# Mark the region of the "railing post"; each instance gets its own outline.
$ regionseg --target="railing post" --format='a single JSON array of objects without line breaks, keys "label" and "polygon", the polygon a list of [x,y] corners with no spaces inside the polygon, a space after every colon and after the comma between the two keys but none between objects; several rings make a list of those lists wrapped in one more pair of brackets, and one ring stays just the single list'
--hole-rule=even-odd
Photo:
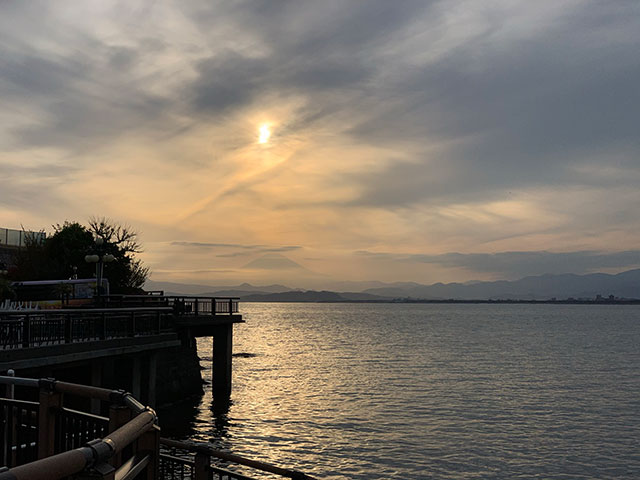
[{"label": "railing post", "polygon": [[56,421],[55,410],[62,407],[62,394],[41,387],[39,394],[38,432],[38,458],[42,458],[50,456],[54,454],[55,446],[55,427]]},{"label": "railing post", "polygon": [[[0,421],[4,423],[4,426],[2,436],[2,448],[0,452],[1,458],[5,466],[16,463],[14,461],[10,461],[12,451],[11,444],[11,438],[16,436],[12,435],[13,431],[12,424],[15,424],[13,420],[14,411],[9,405],[4,411]],[[8,399],[14,399],[14,384],[8,383],[5,387],[5,394]],[[15,377],[15,371],[11,369],[7,371],[7,376],[11,377]]]},{"label": "railing post", "polygon": [[136,452],[148,452],[151,454],[149,463],[146,468],[146,475],[137,478],[147,480],[156,480],[160,478],[159,475],[160,437],[160,429],[156,424],[152,428],[139,437],[139,438],[136,442]]},{"label": "railing post", "polygon": [[105,312],[101,312],[101,328],[100,337],[101,341],[106,339],[106,314]]},{"label": "railing post", "polygon": [[209,480],[210,455],[203,452],[198,451],[195,456],[193,480]]},{"label": "railing post", "polygon": [[71,343],[72,341],[72,322],[71,313],[66,313],[64,319],[64,342],[67,343]]},{"label": "railing post", "polygon": [[29,314],[26,314],[25,317],[22,322],[22,347],[27,349],[30,345],[30,318]]},{"label": "railing post", "polygon": [[195,316],[198,316],[198,299],[196,296],[194,304],[194,312]]},{"label": "railing post", "polygon": [[229,314],[232,315],[233,313],[233,299],[230,298],[229,301]]},{"label": "railing post", "polygon": [[[111,405],[109,409],[109,431],[110,433],[127,423],[131,418],[131,411],[127,406]],[[122,454],[121,452],[112,457],[109,461],[110,464],[117,469],[121,464]]]},{"label": "railing post", "polygon": [[[14,399],[15,397],[15,386],[12,384],[7,384],[6,387],[6,395],[8,399]],[[7,376],[11,377],[15,377],[15,372],[12,368],[7,371]]]},{"label": "railing post", "polygon": [[133,337],[135,336],[135,330],[136,326],[135,321],[135,311],[132,310],[130,314],[131,316],[131,331],[130,336]]},{"label": "railing post", "polygon": [[148,386],[147,401],[148,405],[154,408],[156,407],[157,385],[157,359],[158,355],[155,351],[149,355]]}]

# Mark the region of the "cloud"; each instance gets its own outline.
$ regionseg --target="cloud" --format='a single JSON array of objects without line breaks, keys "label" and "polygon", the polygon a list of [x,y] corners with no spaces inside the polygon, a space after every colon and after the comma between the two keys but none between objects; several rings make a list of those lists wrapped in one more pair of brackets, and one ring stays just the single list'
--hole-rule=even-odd
[{"label": "cloud", "polygon": [[306,268],[286,257],[282,255],[272,253],[270,254],[265,254],[258,258],[253,260],[242,267],[243,269],[264,270],[306,270]]},{"label": "cloud", "polygon": [[375,260],[398,262],[435,264],[449,268],[463,268],[471,272],[482,274],[490,273],[504,276],[508,278],[518,278],[529,275],[572,273],[582,274],[607,269],[626,269],[640,266],[640,249],[620,252],[581,251],[567,252],[529,251],[521,252],[475,253],[466,254],[458,253],[449,253],[437,255],[409,254],[400,254],[380,252],[359,251],[355,254]]},{"label": "cloud", "polygon": [[636,168],[640,148],[634,128],[640,120],[640,94],[634,85],[640,76],[640,65],[635,60],[639,25],[636,6],[624,2],[612,8],[589,3],[570,6],[551,22],[538,24],[523,35],[516,29],[517,18],[494,17],[472,38],[434,60],[425,62],[394,76],[394,81],[379,85],[375,92],[380,104],[376,113],[351,129],[351,134],[364,141],[375,137],[380,142],[400,139],[425,151],[410,162],[386,162],[379,168],[355,174],[351,180],[361,185],[361,193],[352,203],[377,207],[405,206],[421,202],[443,202],[492,198],[506,190],[545,185],[572,185],[580,182],[570,167],[593,161],[597,151],[599,165],[605,167],[615,157],[616,161]]},{"label": "cloud", "polygon": [[[170,245],[175,246],[187,247],[204,250],[223,248],[238,249],[249,251],[247,254],[257,252],[263,253],[274,252],[286,252],[299,250],[303,247],[294,245],[280,246],[252,245],[216,243],[196,242],[183,241],[173,241]],[[229,257],[244,254],[244,252],[226,255],[217,255],[220,256],[227,256]]]}]

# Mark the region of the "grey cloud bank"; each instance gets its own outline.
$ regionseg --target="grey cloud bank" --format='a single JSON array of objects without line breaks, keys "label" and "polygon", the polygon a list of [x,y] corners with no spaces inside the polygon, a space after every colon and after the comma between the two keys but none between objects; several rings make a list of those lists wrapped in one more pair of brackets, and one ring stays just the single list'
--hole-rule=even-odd
[{"label": "grey cloud bank", "polygon": [[438,255],[380,253],[364,251],[355,252],[356,254],[382,261],[437,264],[447,267],[463,268],[472,273],[482,274],[489,273],[497,275],[503,278],[516,279],[529,275],[577,273],[582,274],[611,269],[622,269],[635,266],[640,266],[640,250],[612,252],[579,251],[558,253],[543,251],[511,252],[503,252],[491,254],[481,253],[464,254],[460,253],[450,253]]}]

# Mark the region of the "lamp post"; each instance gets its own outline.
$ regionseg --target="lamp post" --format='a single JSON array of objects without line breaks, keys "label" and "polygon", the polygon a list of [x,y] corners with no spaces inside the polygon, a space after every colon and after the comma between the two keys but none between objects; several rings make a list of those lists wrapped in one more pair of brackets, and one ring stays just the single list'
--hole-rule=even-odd
[{"label": "lamp post", "polygon": [[86,255],[84,260],[88,263],[96,263],[96,296],[100,299],[102,288],[102,283],[104,271],[104,263],[109,263],[115,260],[115,257],[111,254],[106,252],[106,246],[103,237],[96,237],[95,242],[95,249],[96,253]]}]

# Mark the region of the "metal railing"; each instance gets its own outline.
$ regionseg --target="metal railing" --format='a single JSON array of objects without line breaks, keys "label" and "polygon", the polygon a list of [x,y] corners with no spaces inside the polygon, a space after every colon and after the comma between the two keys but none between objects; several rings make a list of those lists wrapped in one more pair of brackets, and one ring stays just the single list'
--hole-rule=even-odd
[{"label": "metal railing", "polygon": [[171,331],[173,327],[173,309],[168,307],[158,307],[154,308],[102,309],[67,309],[24,311],[0,311],[0,348],[5,349],[27,348],[68,343],[75,343],[129,337],[153,335]]},{"label": "metal railing", "polygon": [[239,298],[235,297],[211,297],[189,296],[169,296],[154,294],[147,295],[113,295],[105,296],[100,298],[101,306],[111,308],[115,308],[160,306],[171,307],[176,314],[185,315],[203,316],[218,315],[233,315],[239,313]]},{"label": "metal railing", "polygon": [[169,296],[168,298],[168,305],[172,307],[178,314],[192,316],[227,315],[239,314],[239,299],[231,297],[224,298],[208,297],[170,296]]},{"label": "metal railing", "polygon": [[[293,480],[315,480],[314,478],[300,471],[284,468],[265,462],[247,458],[234,454],[213,448],[205,443],[183,442],[161,437],[160,442],[165,451],[160,454],[160,471],[164,473],[166,479],[193,480],[209,480],[217,478],[221,480],[252,480],[256,478],[248,475],[269,473],[282,478],[289,478]],[[211,463],[215,459],[234,466],[224,467]],[[245,473],[237,470],[239,467],[249,471]]]}]

